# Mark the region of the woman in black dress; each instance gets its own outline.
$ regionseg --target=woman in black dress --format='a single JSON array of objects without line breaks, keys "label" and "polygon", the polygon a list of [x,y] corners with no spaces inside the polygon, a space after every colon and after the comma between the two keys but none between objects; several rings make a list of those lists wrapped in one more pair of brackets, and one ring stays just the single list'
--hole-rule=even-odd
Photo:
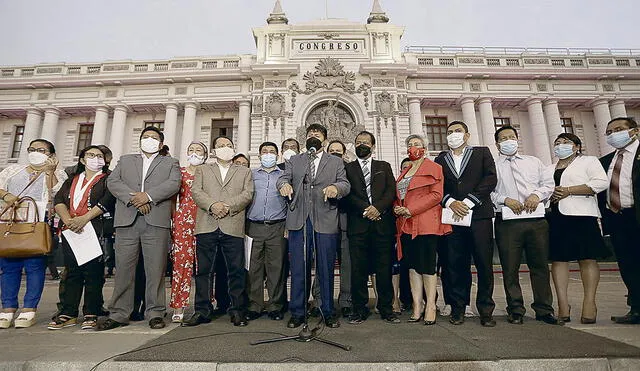
[{"label": "woman in black dress", "polygon": [[595,297],[600,275],[599,267],[596,259],[605,257],[609,254],[604,244],[598,222],[600,215],[595,195],[608,187],[607,175],[597,157],[581,155],[581,140],[573,134],[563,133],[558,136],[554,143],[554,153],[559,159],[555,167],[554,178],[556,187],[551,198],[551,213],[549,218],[550,234],[550,259],[552,263],[552,274],[558,301],[558,317],[566,322],[570,322],[570,306],[568,302],[569,262],[578,260],[584,293],[581,318],[581,323],[590,324],[596,322],[597,311]]}]

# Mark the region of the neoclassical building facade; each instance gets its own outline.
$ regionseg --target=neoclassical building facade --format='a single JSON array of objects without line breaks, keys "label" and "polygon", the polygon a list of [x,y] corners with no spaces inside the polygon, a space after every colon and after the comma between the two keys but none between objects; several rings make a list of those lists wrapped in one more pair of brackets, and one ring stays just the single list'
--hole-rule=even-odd
[{"label": "neoclassical building facade", "polygon": [[256,54],[144,61],[115,61],[80,64],[71,63],[0,67],[0,169],[12,163],[26,162],[26,146],[30,140],[41,137],[54,142],[62,165],[75,163],[79,151],[88,144],[107,144],[116,156],[137,151],[140,132],[147,124],[163,128],[171,154],[184,160],[187,145],[197,139],[210,145],[213,138],[220,134],[232,137],[238,151],[249,155],[256,166],[258,146],[265,140],[280,143],[288,137],[303,138],[305,126],[317,122],[329,127],[329,137],[352,143],[356,132],[365,129],[374,133],[377,142],[376,157],[389,161],[396,171],[405,153],[404,139],[411,133],[425,134],[432,154],[446,148],[446,123],[461,119],[469,125],[472,144],[490,146],[495,151],[493,135],[498,127],[509,124],[520,130],[521,152],[534,155],[549,165],[552,161],[552,141],[561,132],[573,132],[583,139],[583,152],[599,156],[611,150],[604,139],[605,124],[613,117],[640,115],[640,50],[551,49],[436,47],[400,47],[404,28],[389,23],[389,19],[376,0],[365,24],[336,19],[290,24],[278,0],[265,25],[253,29],[256,45]]}]

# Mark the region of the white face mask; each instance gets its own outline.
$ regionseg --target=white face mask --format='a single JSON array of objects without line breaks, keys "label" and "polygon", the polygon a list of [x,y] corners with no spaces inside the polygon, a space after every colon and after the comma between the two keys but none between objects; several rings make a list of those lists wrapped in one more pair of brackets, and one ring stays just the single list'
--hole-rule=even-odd
[{"label": "white face mask", "polygon": [[28,153],[28,161],[31,165],[35,166],[39,166],[44,164],[47,160],[50,157],[45,154],[44,154],[37,152],[30,152],[32,153]]},{"label": "white face mask", "polygon": [[104,159],[96,158],[88,158],[90,159],[85,159],[86,165],[85,163],[86,168],[90,170],[95,172],[100,171],[105,164],[105,163]]},{"label": "white face mask", "polygon": [[151,154],[159,152],[160,148],[160,141],[154,138],[149,137],[141,139],[140,143],[140,147],[143,152],[147,153],[151,153]]},{"label": "white face mask", "polygon": [[447,136],[447,140],[448,146],[452,149],[456,149],[461,147],[464,143],[464,137],[465,133],[457,132],[453,132],[455,133],[452,133]]},{"label": "white face mask", "polygon": [[235,154],[235,150],[229,147],[222,147],[220,148],[216,148],[215,150],[215,154],[217,158],[223,161],[231,161]]},{"label": "white face mask", "polygon": [[282,157],[286,160],[290,160],[291,157],[297,154],[294,150],[290,149],[287,149],[287,150],[283,152]]},{"label": "white face mask", "polygon": [[517,140],[513,140],[509,139],[499,143],[500,151],[500,152],[504,154],[504,155],[511,156],[516,154],[518,149],[518,142]]},{"label": "white face mask", "polygon": [[204,157],[205,156],[200,156],[195,153],[194,153],[190,155],[189,155],[187,159],[190,165],[197,166],[203,164],[205,160]]}]

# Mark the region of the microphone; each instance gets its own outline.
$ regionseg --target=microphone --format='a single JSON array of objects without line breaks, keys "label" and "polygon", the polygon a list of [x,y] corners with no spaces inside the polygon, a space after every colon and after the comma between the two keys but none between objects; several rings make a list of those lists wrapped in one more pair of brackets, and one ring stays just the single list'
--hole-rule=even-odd
[{"label": "microphone", "polygon": [[308,148],[308,153],[311,155],[315,155],[317,153],[317,149],[316,148],[312,146],[313,147]]}]

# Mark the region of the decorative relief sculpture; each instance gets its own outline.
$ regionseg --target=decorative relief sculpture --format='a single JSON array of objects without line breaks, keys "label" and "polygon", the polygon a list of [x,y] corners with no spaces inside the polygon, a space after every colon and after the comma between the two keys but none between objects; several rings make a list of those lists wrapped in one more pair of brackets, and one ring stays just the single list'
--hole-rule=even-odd
[{"label": "decorative relief sculpture", "polygon": [[256,113],[262,113],[263,111],[263,99],[262,95],[258,95],[260,96],[255,96],[253,99],[253,112]]},{"label": "decorative relief sculpture", "polygon": [[265,88],[282,88],[286,87],[287,80],[268,80],[266,81],[265,82]]},{"label": "decorative relief sculpture", "polygon": [[295,83],[290,86],[290,90],[307,95],[311,94],[322,88],[330,90],[340,88],[349,93],[354,93],[356,90],[354,82],[356,78],[355,73],[348,71],[344,71],[344,66],[336,59],[330,57],[320,60],[314,71],[310,71],[306,72],[303,78],[305,82],[305,91],[301,90]]},{"label": "decorative relief sculpture", "polygon": [[315,107],[309,114],[306,119],[304,126],[298,127],[297,132],[297,140],[304,142],[306,134],[306,127],[312,124],[320,124],[327,128],[328,134],[327,140],[330,141],[336,139],[340,140],[347,145],[348,149],[353,146],[353,142],[358,132],[365,130],[364,125],[357,125],[352,114],[348,108],[339,102],[338,96],[335,100],[329,100]]},{"label": "decorative relief sculpture", "polygon": [[398,95],[397,99],[397,103],[398,111],[401,113],[407,113],[408,111],[408,101],[406,93],[401,95]]},{"label": "decorative relief sculpture", "polygon": [[275,119],[279,118],[284,116],[285,110],[285,97],[281,94],[277,92],[274,92],[266,98],[266,101],[264,106],[265,114],[268,117]]},{"label": "decorative relief sculpture", "polygon": [[376,105],[376,113],[380,116],[384,118],[388,118],[393,116],[394,111],[393,96],[387,92],[383,92],[375,95],[375,99]]}]

